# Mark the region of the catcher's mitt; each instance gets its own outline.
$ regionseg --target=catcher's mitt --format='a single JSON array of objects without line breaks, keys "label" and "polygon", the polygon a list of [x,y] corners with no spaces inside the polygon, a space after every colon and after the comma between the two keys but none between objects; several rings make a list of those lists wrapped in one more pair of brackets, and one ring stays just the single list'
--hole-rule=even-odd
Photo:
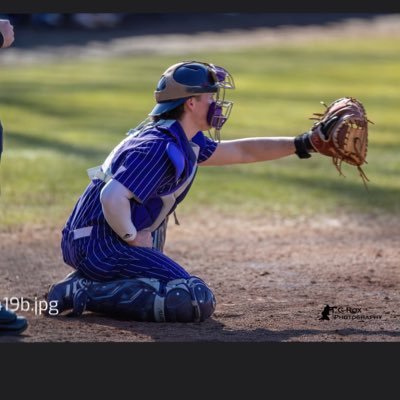
[{"label": "catcher's mitt", "polygon": [[316,120],[310,131],[295,138],[296,154],[301,158],[306,158],[310,157],[309,151],[315,151],[321,154],[332,157],[332,161],[339,172],[342,175],[341,165],[343,161],[357,167],[361,177],[365,184],[368,179],[361,167],[366,162],[366,158],[368,145],[368,122],[373,123],[367,119],[365,110],[361,102],[354,98],[350,97],[345,97],[336,100],[328,106],[321,102],[326,108],[325,113],[313,113],[314,117],[310,118]]}]

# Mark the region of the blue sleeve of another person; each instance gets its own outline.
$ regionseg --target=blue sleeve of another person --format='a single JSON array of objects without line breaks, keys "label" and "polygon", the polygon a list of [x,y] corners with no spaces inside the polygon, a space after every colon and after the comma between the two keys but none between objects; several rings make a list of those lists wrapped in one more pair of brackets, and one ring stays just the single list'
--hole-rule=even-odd
[{"label": "blue sleeve of another person", "polygon": [[139,202],[142,203],[149,199],[157,190],[162,183],[173,175],[174,171],[171,163],[165,151],[166,143],[160,140],[156,140],[139,147],[134,148],[119,167],[114,175],[115,179],[131,191]]},{"label": "blue sleeve of another person", "polygon": [[198,145],[200,148],[198,159],[198,163],[204,162],[205,161],[213,154],[217,147],[218,143],[210,138],[205,136],[203,132],[199,132],[192,138],[192,142]]}]

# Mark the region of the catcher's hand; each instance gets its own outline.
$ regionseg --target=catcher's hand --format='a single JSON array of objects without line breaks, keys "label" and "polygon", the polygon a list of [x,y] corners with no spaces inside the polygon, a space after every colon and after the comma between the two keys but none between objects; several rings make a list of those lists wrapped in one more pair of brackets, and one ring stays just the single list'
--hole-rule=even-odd
[{"label": "catcher's hand", "polygon": [[356,166],[365,184],[368,179],[361,167],[366,161],[368,142],[368,122],[373,123],[367,119],[365,110],[361,102],[354,98],[350,97],[345,97],[336,100],[328,106],[322,103],[326,108],[325,113],[314,113],[315,117],[309,118],[316,120],[310,131],[295,138],[296,154],[301,158],[307,158],[311,156],[309,153],[314,151],[324,155],[332,157],[332,161],[339,172],[342,175],[341,165],[343,161],[349,164]]}]

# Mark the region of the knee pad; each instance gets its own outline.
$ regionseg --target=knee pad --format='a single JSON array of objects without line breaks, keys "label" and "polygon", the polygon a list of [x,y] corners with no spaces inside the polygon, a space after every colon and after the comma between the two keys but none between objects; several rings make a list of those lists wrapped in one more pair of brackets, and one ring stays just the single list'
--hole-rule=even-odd
[{"label": "knee pad", "polygon": [[108,282],[93,282],[87,287],[81,289],[74,296],[73,302],[74,314],[79,316],[85,310],[104,313],[119,317],[141,321],[170,322],[202,322],[214,312],[216,303],[214,295],[204,282],[195,276],[189,279],[177,279],[165,283],[153,278],[124,279]]},{"label": "knee pad", "polygon": [[212,315],[216,307],[216,300],[214,295],[210,288],[206,285],[204,281],[197,277],[193,276],[188,280],[188,285],[191,291],[195,309],[196,311],[196,317],[198,321],[203,321],[208,318]]},{"label": "knee pad", "polygon": [[154,285],[157,291],[157,295],[155,299],[154,310],[157,321],[176,322],[201,322],[211,316],[215,309],[216,303],[215,297],[204,281],[194,276],[188,279],[180,279],[172,280],[163,285],[158,280],[142,278],[142,280]]}]

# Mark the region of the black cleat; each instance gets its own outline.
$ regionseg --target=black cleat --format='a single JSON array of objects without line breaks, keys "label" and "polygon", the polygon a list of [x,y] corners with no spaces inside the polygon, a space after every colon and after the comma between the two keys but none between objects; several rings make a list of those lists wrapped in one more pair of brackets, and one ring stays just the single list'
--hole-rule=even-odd
[{"label": "black cleat", "polygon": [[[80,272],[74,271],[66,276],[63,280],[51,286],[47,295],[47,301],[49,304],[48,310],[57,310],[57,316],[65,311],[73,309],[73,298],[75,294],[78,290],[86,287],[90,282],[89,280],[85,278]],[[49,313],[46,315],[50,315]]]}]

